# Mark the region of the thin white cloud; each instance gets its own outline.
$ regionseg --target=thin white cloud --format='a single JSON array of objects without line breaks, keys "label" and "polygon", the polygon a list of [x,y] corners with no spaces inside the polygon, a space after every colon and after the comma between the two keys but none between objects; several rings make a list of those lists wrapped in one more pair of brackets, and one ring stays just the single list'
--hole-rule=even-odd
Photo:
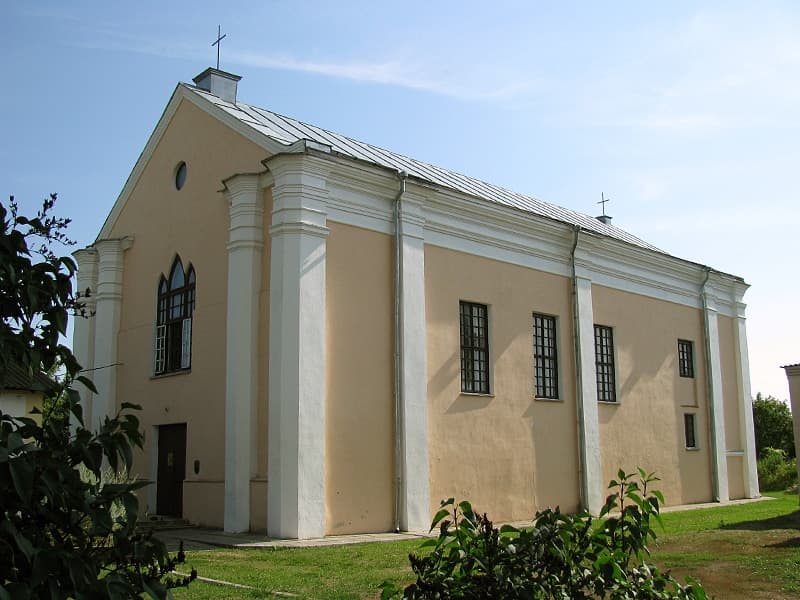
[{"label": "thin white cloud", "polygon": [[[536,86],[532,80],[511,75],[505,76],[497,69],[491,68],[477,72],[474,65],[462,65],[421,60],[419,56],[410,56],[402,58],[381,58],[371,61],[341,59],[322,61],[300,57],[287,53],[280,54],[249,51],[235,52],[226,52],[226,64],[241,65],[266,69],[274,69],[312,74],[358,82],[394,86],[467,100],[499,100],[510,99],[527,94]],[[207,57],[206,49],[178,40],[150,39],[146,37],[131,35],[109,29],[103,30],[93,29],[93,39],[74,42],[79,46],[88,48],[124,51],[177,59],[202,60]]]},{"label": "thin white cloud", "polygon": [[442,74],[434,73],[414,60],[399,60],[395,59],[370,62],[366,61],[321,61],[307,60],[284,54],[280,55],[251,52],[229,53],[228,60],[234,63],[263,68],[276,69],[315,74],[359,82],[383,84],[425,91],[440,95],[469,99],[499,99],[513,97],[523,93],[531,88],[532,84],[519,80],[511,82],[501,81],[493,83],[485,77],[477,77],[467,78],[459,74],[446,76]]}]

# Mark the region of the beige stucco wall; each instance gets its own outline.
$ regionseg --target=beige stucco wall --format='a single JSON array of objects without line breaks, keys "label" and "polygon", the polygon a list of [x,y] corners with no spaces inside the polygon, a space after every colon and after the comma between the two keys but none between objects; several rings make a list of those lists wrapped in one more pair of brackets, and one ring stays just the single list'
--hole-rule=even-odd
[{"label": "beige stucco wall", "polygon": [[[124,253],[123,295],[118,353],[117,401],[142,404],[140,416],[147,435],[144,452],[138,454],[134,469],[142,478],[154,477],[152,427],[162,424],[187,422],[186,480],[184,517],[213,526],[222,526],[223,509],[220,485],[224,478],[225,335],[227,284],[228,203],[220,192],[223,179],[237,172],[257,172],[263,170],[264,152],[190,103],[183,101],[147,164],[111,232],[110,237],[134,236],[133,246]],[[162,272],[167,276],[176,252],[186,268],[193,263],[197,273],[196,304],[193,321],[192,371],[153,379],[153,347],[157,285]],[[187,162],[188,174],[184,188],[178,192],[174,186],[174,171],[179,161]],[[200,474],[193,474],[193,461],[200,460]],[[205,489],[192,500],[188,500],[201,485]],[[266,417],[259,411],[259,428]],[[263,472],[265,462],[259,458],[259,470]],[[265,445],[261,442],[259,454],[265,454]]]},{"label": "beige stucco wall", "polygon": [[738,499],[745,498],[744,475],[744,456],[739,454],[731,456],[727,456],[728,477],[729,489],[729,499]]},{"label": "beige stucco wall", "polygon": [[[474,507],[498,521],[533,518],[536,510],[557,505],[568,512],[578,509],[579,497],[574,361],[572,347],[571,292],[570,279],[433,246],[425,245],[425,260],[430,458],[431,511],[437,510],[441,500],[451,497],[470,500]],[[465,395],[460,392],[459,300],[479,302],[489,305],[489,318],[492,392],[490,396]],[[557,316],[561,402],[534,400],[532,329],[532,312]]]},{"label": "beige stucco wall", "polygon": [[326,530],[328,534],[388,531],[394,526],[394,472],[393,319],[393,241],[391,236],[329,221],[330,234],[327,241],[326,288],[327,303],[326,443]]},{"label": "beige stucco wall", "polygon": [[[708,413],[705,390],[706,378],[703,316],[701,310],[596,285],[592,289],[595,324],[612,326],[615,346],[618,403],[612,404],[602,403],[598,405],[604,483],[615,477],[620,467],[630,472],[639,467],[657,474],[661,479],[655,486],[664,493],[667,504],[675,504],[710,501],[712,497]],[[693,341],[695,374],[693,379],[679,378],[677,342],[678,338]],[[685,445],[683,413],[696,413],[697,450],[686,450]]]},{"label": "beige stucco wall", "polygon": [[32,415],[31,411],[35,408],[42,410],[42,393],[19,390],[0,390],[0,412],[16,417],[25,417],[34,419],[37,422],[41,422],[41,414]]}]

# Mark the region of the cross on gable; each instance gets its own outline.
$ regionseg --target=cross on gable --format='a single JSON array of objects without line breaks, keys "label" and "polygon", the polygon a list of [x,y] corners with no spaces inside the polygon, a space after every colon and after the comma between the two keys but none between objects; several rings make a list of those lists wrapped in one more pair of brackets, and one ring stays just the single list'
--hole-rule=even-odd
[{"label": "cross on gable", "polygon": [[218,36],[216,40],[211,45],[217,47],[217,60],[216,67],[219,71],[220,53],[220,45],[221,40],[225,38],[227,34],[221,34],[221,27],[222,26],[218,25]]},{"label": "cross on gable", "polygon": [[603,192],[601,192],[601,199],[602,200],[597,203],[602,205],[602,212],[603,216],[606,216],[605,211],[605,203],[609,202],[610,200],[611,199],[606,199]]}]

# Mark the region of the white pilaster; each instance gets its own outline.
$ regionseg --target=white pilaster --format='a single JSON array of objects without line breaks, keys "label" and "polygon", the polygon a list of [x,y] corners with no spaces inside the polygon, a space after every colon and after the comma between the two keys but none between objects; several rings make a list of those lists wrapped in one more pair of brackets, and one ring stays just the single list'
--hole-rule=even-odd
[{"label": "white pilaster", "polygon": [[241,532],[250,530],[250,480],[255,474],[255,433],[257,392],[259,315],[258,311],[263,243],[263,201],[258,174],[236,175],[225,182],[225,196],[230,205],[228,254],[226,361],[224,530],[228,532]]},{"label": "white pilaster", "polygon": [[744,446],[743,469],[743,478],[746,498],[756,498],[760,496],[758,480],[753,416],[748,347],[746,329],[745,304],[738,302],[737,307],[737,316],[734,331],[736,343],[736,361],[737,377],[739,384],[739,407],[741,439]]},{"label": "white pilaster", "polygon": [[[83,304],[83,314],[73,318],[73,327],[72,350],[75,357],[82,369],[81,375],[93,381],[95,329],[95,319],[96,303],[98,255],[94,248],[84,248],[73,253],[78,267],[75,292],[80,295],[80,299]],[[80,383],[75,385],[80,394],[80,402],[82,407],[84,426],[91,426],[93,393]]]},{"label": "white pilaster", "polygon": [[400,201],[400,230],[398,234],[400,246],[400,298],[401,374],[401,431],[397,433],[401,438],[401,453],[400,528],[406,531],[427,531],[430,526],[429,456],[428,439],[426,347],[425,283],[424,260],[424,218],[421,199],[415,199],[407,192]]},{"label": "white pilaster", "polygon": [[705,289],[703,295],[706,342],[708,389],[708,400],[711,428],[711,446],[713,477],[713,484],[715,499],[720,502],[727,502],[729,498],[729,490],[727,468],[723,394],[720,355],[720,348],[718,328],[718,317],[715,298]]},{"label": "white pilaster", "polygon": [[306,155],[281,155],[270,160],[267,165],[274,177],[271,236],[268,463],[268,534],[273,537],[304,539],[323,536],[325,532],[325,393],[326,371],[326,237],[327,167],[322,160]]},{"label": "white pilaster", "polygon": [[577,327],[576,338],[578,363],[576,367],[578,380],[577,399],[578,423],[581,466],[581,495],[584,508],[593,514],[598,514],[603,507],[603,484],[597,401],[597,388],[594,340],[594,323],[592,299],[592,283],[590,279],[576,276],[574,281],[576,298]]},{"label": "white pilaster", "polygon": [[123,251],[130,247],[132,239],[127,238],[100,240],[93,245],[97,253],[97,291],[95,297],[96,303],[93,380],[98,392],[93,396],[90,427],[96,430],[106,417],[113,417],[117,411],[116,381],[118,354],[118,338],[121,314],[123,267]]},{"label": "white pilaster", "polygon": [[[800,448],[800,364],[787,365],[782,367],[785,371],[788,380],[790,397],[790,403],[793,422],[793,428],[795,444],[795,448]],[[800,480],[800,461],[796,461],[798,477]]]}]

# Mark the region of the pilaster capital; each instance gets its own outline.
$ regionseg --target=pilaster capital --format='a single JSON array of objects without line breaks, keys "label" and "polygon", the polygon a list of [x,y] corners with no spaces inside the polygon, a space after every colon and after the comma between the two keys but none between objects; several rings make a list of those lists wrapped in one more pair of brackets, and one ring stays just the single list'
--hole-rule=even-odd
[{"label": "pilaster capital", "polygon": [[224,194],[229,203],[229,240],[227,246],[229,253],[244,249],[259,250],[263,247],[263,224],[264,210],[262,176],[257,173],[245,173],[234,175],[224,181]]},{"label": "pilaster capital", "polygon": [[[578,245],[573,249],[574,276],[579,279],[582,279],[591,282],[595,266],[592,260],[592,255],[591,250],[582,248]],[[579,241],[583,241],[582,237]]]},{"label": "pilaster capital", "polygon": [[230,204],[232,212],[236,206],[244,204],[263,204],[263,197],[261,193],[263,186],[261,174],[257,173],[240,173],[227,178],[223,182],[224,187],[222,191]]},{"label": "pilaster capital", "polygon": [[119,300],[121,296],[123,264],[123,253],[133,245],[133,236],[128,236],[123,238],[97,240],[93,245],[97,253],[98,258],[96,299],[98,302],[106,299]]},{"label": "pilaster capital", "polygon": [[127,236],[122,238],[104,239],[97,240],[92,246],[96,251],[100,265],[114,261],[121,261],[122,253],[132,247],[134,239],[133,236]]},{"label": "pilaster capital", "polygon": [[575,278],[577,287],[583,287],[587,288],[591,291],[592,281],[591,274],[588,268],[576,265],[575,270]]},{"label": "pilaster capital", "polygon": [[94,310],[95,295],[97,284],[98,260],[98,253],[93,247],[88,247],[72,252],[78,267],[76,275],[76,291],[85,307],[90,312]]},{"label": "pilaster capital", "polygon": [[75,251],[71,254],[75,259],[79,271],[88,271],[95,270],[97,265],[98,259],[97,251],[93,247],[89,246]]},{"label": "pilaster capital", "polygon": [[319,157],[302,154],[277,155],[265,162],[273,176],[272,197],[273,201],[272,220],[270,235],[275,236],[290,234],[304,234],[316,237],[326,238],[328,234],[327,221],[327,205],[329,194],[327,178],[330,172],[330,166],[327,161]]},{"label": "pilaster capital", "polygon": [[714,314],[718,313],[718,304],[719,300],[717,296],[707,289],[704,289],[701,295],[703,300],[703,307],[705,311],[710,314],[712,313]]},{"label": "pilaster capital", "polygon": [[275,186],[288,183],[298,183],[314,187],[326,187],[326,183],[331,171],[331,163],[321,156],[302,153],[278,154],[263,162],[273,177]]},{"label": "pilaster capital", "polygon": [[424,228],[426,220],[425,216],[424,205],[425,197],[407,190],[399,199],[398,213],[400,224],[400,234],[404,237],[414,238],[424,240]]}]

